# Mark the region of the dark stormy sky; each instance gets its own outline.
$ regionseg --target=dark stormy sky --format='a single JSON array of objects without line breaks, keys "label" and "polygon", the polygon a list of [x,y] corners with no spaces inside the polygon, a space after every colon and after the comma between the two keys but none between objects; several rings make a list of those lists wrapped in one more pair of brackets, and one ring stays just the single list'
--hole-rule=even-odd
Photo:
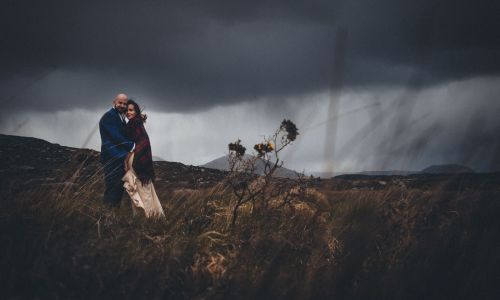
[{"label": "dark stormy sky", "polygon": [[136,98],[150,116],[148,128],[156,155],[186,163],[201,164],[224,154],[227,143],[239,137],[251,144],[257,142],[262,134],[269,134],[283,118],[292,118],[303,131],[301,137],[285,156],[290,167],[308,171],[323,171],[326,162],[333,159],[334,170],[351,171],[382,169],[419,169],[435,163],[465,163],[478,170],[500,170],[500,98],[500,22],[498,1],[371,1],[367,0],[335,1],[164,1],[160,0],[128,1],[13,1],[3,1],[0,13],[1,36],[0,81],[2,109],[0,113],[0,132],[38,137],[70,146],[99,148],[99,138],[94,126],[115,95],[122,91]]}]

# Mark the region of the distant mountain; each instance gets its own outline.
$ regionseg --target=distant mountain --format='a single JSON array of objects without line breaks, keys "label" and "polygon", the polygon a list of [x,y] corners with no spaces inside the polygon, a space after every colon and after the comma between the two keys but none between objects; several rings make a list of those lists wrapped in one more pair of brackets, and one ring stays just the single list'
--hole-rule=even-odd
[{"label": "distant mountain", "polygon": [[[227,171],[229,170],[229,165],[228,156],[227,155],[218,158],[205,164],[200,167],[202,167]],[[275,176],[277,177],[290,178],[294,178],[298,177],[298,172],[282,167],[276,170]],[[256,173],[262,175],[264,172],[265,163],[263,159],[259,159],[256,163],[257,163],[256,168]],[[245,153],[244,159],[250,159],[255,158],[252,156]]]},{"label": "distant mountain", "polygon": [[386,171],[366,171],[355,173],[361,175],[380,176],[405,176],[418,173],[418,171],[414,171],[396,170],[390,170]]},{"label": "distant mountain", "polygon": [[394,170],[390,170],[386,171],[373,171],[351,172],[313,172],[312,175],[316,177],[326,178],[330,178],[343,175],[356,175],[379,176],[405,176],[418,173],[418,171],[414,171]]},{"label": "distant mountain", "polygon": [[420,171],[420,173],[431,174],[448,174],[469,173],[475,173],[475,171],[467,166],[455,164],[447,164],[443,165],[433,165],[424,169]]},{"label": "distant mountain", "polygon": [[311,174],[316,177],[326,178],[330,178],[338,176],[347,175],[354,175],[377,176],[406,176],[416,174],[452,174],[471,173],[475,173],[474,170],[466,166],[455,164],[447,164],[445,165],[433,165],[426,168],[420,171],[395,170],[379,171],[373,171],[351,172],[312,172]]},{"label": "distant mountain", "polygon": [[310,174],[315,177],[324,178],[330,178],[341,175],[346,174],[351,174],[348,172],[311,172]]}]

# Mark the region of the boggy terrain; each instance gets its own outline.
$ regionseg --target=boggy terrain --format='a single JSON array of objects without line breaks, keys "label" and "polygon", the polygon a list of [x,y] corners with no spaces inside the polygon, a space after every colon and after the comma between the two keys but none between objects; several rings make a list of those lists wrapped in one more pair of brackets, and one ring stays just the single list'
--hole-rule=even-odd
[{"label": "boggy terrain", "polygon": [[[242,204],[235,226],[230,226],[234,197],[226,182],[227,172],[169,162],[154,162],[158,178],[155,185],[167,218],[156,222],[139,217],[133,218],[125,195],[120,210],[110,210],[102,206],[103,176],[96,151],[59,146],[39,139],[0,135],[0,253],[0,279],[3,299],[87,299],[92,298],[151,299],[494,299],[499,295],[500,261],[500,174],[484,174],[387,176],[348,175],[329,179],[306,179],[306,190],[286,206],[270,204],[260,209]],[[289,179],[275,179],[276,186]]]}]

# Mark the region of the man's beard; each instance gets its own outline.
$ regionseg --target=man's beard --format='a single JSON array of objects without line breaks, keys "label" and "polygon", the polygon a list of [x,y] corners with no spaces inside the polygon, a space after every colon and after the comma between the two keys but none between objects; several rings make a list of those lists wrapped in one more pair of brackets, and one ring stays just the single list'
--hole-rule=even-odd
[{"label": "man's beard", "polygon": [[126,110],[125,108],[122,108],[115,106],[115,108],[120,114],[124,114]]}]

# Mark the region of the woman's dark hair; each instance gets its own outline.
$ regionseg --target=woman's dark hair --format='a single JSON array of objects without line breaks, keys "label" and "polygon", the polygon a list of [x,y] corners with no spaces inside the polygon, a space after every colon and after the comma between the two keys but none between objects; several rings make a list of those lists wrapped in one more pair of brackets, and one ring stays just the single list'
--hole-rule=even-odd
[{"label": "woman's dark hair", "polygon": [[129,99],[127,102],[127,108],[129,104],[130,105],[133,105],[136,116],[144,122],[146,121],[147,117],[147,115],[146,114],[142,114],[142,111],[138,104],[132,99]]}]

